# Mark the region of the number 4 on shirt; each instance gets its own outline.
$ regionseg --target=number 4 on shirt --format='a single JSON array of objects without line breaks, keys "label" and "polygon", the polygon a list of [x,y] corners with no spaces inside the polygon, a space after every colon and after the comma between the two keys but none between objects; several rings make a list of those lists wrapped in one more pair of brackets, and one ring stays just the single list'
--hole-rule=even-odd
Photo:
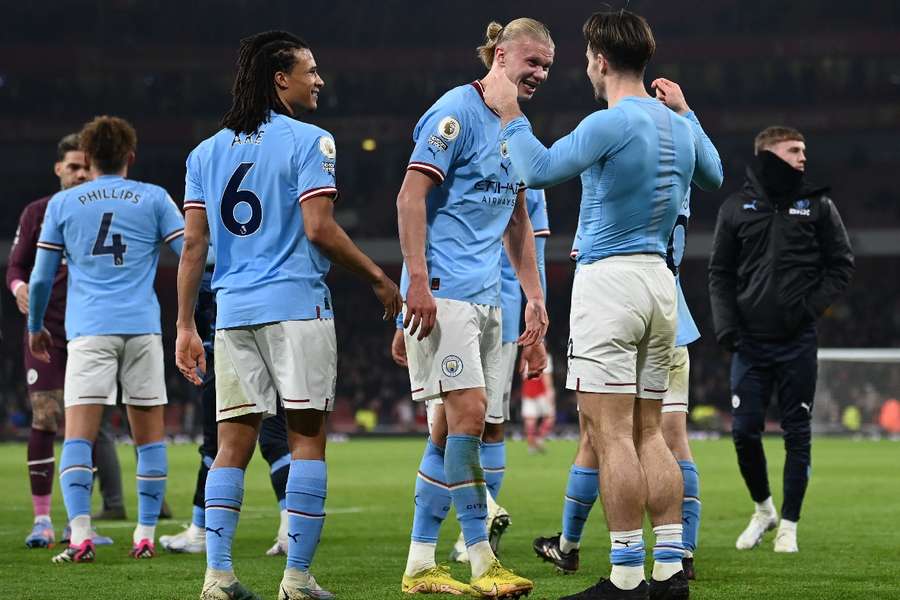
[{"label": "number 4 on shirt", "polygon": [[115,233],[111,235],[112,244],[107,245],[106,240],[108,236],[114,213],[108,212],[103,214],[100,226],[92,251],[92,256],[112,255],[115,266],[122,266],[124,263],[124,256],[127,250],[127,245],[123,243],[122,234]]}]

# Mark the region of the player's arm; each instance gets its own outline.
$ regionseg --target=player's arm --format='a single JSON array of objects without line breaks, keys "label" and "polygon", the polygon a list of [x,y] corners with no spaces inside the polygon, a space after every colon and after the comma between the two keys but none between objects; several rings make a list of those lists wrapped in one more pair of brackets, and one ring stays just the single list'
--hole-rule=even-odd
[{"label": "player's arm", "polygon": [[525,309],[525,329],[518,341],[519,345],[529,346],[541,343],[549,323],[544,302],[544,294],[537,265],[534,234],[526,206],[525,189],[518,191],[516,204],[504,235],[504,243],[510,262],[515,270],[521,286],[525,294],[527,302]]},{"label": "player's arm", "polygon": [[739,242],[730,217],[731,209],[731,201],[726,201],[720,208],[717,219],[712,250],[709,263],[709,292],[716,339],[721,346],[730,351],[735,350],[740,324],[740,319],[737,301],[737,264],[739,253]]},{"label": "player's arm", "polygon": [[712,191],[720,188],[724,178],[721,160],[717,150],[703,129],[696,115],[689,107],[680,86],[676,83],[664,78],[658,78],[651,83],[651,87],[656,90],[656,97],[672,110],[687,119],[691,125],[694,136],[696,151],[696,165],[692,182],[703,190]]},{"label": "player's arm", "polygon": [[18,309],[23,314],[28,315],[30,267],[34,264],[40,225],[29,206],[21,214],[15,238],[9,255],[6,276],[6,283],[8,288],[15,297]]},{"label": "player's arm", "polygon": [[206,209],[191,210],[197,202],[185,201],[186,211],[183,234],[177,238],[181,241],[180,257],[177,276],[177,299],[178,303],[176,348],[175,353],[176,366],[186,379],[199,386],[202,382],[201,375],[206,372],[205,353],[201,339],[198,333],[194,317],[198,294],[204,271],[209,244],[209,233]]},{"label": "player's arm", "polygon": [[397,200],[399,238],[404,262],[406,266],[410,281],[405,300],[407,309],[403,325],[412,336],[418,331],[419,340],[429,335],[435,325],[437,308],[429,287],[429,276],[425,254],[426,232],[426,199],[435,182],[429,176],[418,170],[408,169],[404,178]]},{"label": "player's arm", "polygon": [[36,253],[35,264],[29,279],[29,295],[28,318],[29,344],[32,354],[38,359],[44,362],[50,363],[49,349],[51,344],[50,334],[44,327],[44,319],[53,285],[54,278],[61,262],[63,247],[53,247],[49,244],[41,244]]},{"label": "player's arm", "polygon": [[553,186],[579,175],[603,156],[617,147],[627,126],[617,110],[602,110],[589,115],[571,133],[557,141],[548,149],[533,135],[530,123],[523,116],[513,120],[505,127],[501,136],[506,140],[511,161],[528,186],[532,188],[544,188]]},{"label": "player's arm", "polygon": [[816,223],[816,228],[819,245],[822,250],[822,273],[819,285],[807,295],[806,305],[811,317],[816,319],[848,288],[855,266],[854,257],[847,232],[836,207],[829,198],[821,198],[821,213]]},{"label": "player's arm", "polygon": [[402,309],[402,301],[396,284],[364,253],[360,250],[334,218],[333,213],[333,201],[331,196],[322,194],[304,199],[301,204],[305,233],[310,242],[314,244],[334,263],[342,266],[371,284],[376,295],[384,306],[383,320],[394,320]]}]

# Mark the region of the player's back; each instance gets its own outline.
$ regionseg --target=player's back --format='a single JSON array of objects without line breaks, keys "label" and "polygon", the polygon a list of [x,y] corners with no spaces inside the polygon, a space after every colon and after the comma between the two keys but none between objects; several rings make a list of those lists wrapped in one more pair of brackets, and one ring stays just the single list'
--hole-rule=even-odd
[{"label": "player's back", "polygon": [[135,334],[160,333],[159,306],[153,286],[158,263],[160,245],[183,234],[183,222],[179,211],[166,191],[158,186],[113,175],[103,175],[94,180],[58,193],[50,200],[39,247],[64,250],[68,263],[68,297],[66,311],[66,332],[69,339],[86,335]]},{"label": "player's back", "polygon": [[626,97],[608,111],[599,111],[588,117],[608,121],[604,125],[621,131],[621,141],[596,163],[582,174],[583,196],[580,215],[580,236],[576,241],[579,263],[589,263],[609,256],[622,254],[653,253],[665,257],[669,238],[678,214],[679,207],[687,192],[693,175],[697,153],[690,123],[653,98]]},{"label": "player's back", "polygon": [[216,264],[212,282],[218,306],[217,329],[280,321],[331,317],[331,300],[324,278],[331,264],[305,236],[300,202],[320,194],[335,195],[334,178],[335,147],[331,136],[320,128],[274,113],[253,134],[237,134],[225,128],[199,145],[188,158],[185,208],[205,204]]}]

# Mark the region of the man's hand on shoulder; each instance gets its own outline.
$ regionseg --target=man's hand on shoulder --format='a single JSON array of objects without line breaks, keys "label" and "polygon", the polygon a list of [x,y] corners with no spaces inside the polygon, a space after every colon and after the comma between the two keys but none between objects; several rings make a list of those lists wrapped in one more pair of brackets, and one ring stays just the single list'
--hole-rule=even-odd
[{"label": "man's hand on shoulder", "polygon": [[663,102],[669,108],[678,114],[683,116],[690,110],[682,90],[678,84],[665,78],[658,78],[651,83],[651,88],[655,90],[656,94],[656,98]]}]

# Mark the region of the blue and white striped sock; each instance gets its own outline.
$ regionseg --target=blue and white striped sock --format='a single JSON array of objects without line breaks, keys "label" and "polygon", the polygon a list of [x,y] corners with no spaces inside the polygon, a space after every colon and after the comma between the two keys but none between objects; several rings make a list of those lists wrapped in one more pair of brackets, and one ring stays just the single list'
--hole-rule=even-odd
[{"label": "blue and white striped sock", "polygon": [[610,538],[611,542],[610,561],[612,566],[610,580],[618,588],[624,590],[631,590],[637,587],[644,579],[645,549],[642,536],[644,532],[640,529],[628,531],[610,531]]},{"label": "blue and white striped sock", "polygon": [[205,490],[205,499],[206,507],[205,524],[208,568],[229,572],[233,570],[231,550],[233,541],[240,515],[244,489],[244,470],[236,467],[211,468],[208,475]]},{"label": "blue and white striped sock", "polygon": [[665,581],[682,569],[682,561],[684,554],[684,548],[682,540],[683,526],[679,523],[656,526],[653,530],[656,537],[656,542],[653,550],[654,564],[652,578],[658,581]]},{"label": "blue and white striped sock", "polygon": [[327,487],[327,472],[326,463],[321,460],[307,460],[299,459],[291,461],[286,490],[288,517],[288,546],[287,567],[304,571],[308,571],[319,542],[325,518],[325,503]]}]

